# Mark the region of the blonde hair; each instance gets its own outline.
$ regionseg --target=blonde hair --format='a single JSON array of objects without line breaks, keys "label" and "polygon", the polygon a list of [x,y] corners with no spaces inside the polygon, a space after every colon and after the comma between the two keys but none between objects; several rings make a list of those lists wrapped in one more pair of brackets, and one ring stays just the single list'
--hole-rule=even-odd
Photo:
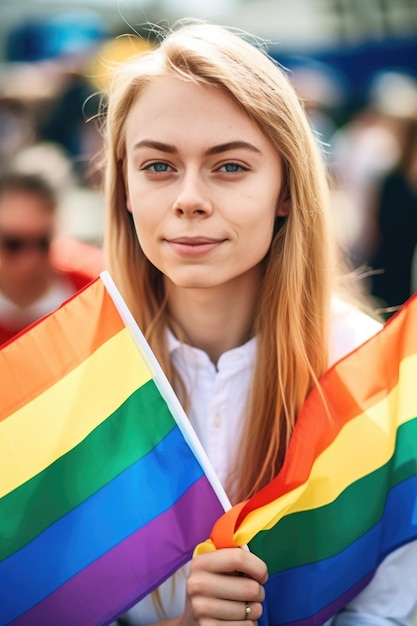
[{"label": "blonde hair", "polygon": [[326,170],[318,143],[310,127],[302,106],[286,74],[262,49],[230,29],[208,24],[182,24],[167,34],[156,49],[127,61],[115,71],[108,95],[106,118],[106,159],[105,190],[107,202],[105,245],[110,271],[152,348],[175,388],[180,392],[180,384],[170,361],[166,345],[166,327],[169,321],[162,275],[147,259],[139,246],[131,216],[127,210],[124,184],[125,166],[125,121],[131,107],[146,86],[157,77],[169,74],[196,82],[220,87],[228,91],[256,123],[280,156],[284,167],[284,194],[289,203],[289,214],[275,234],[264,265],[265,269],[254,326],[257,337],[257,352],[246,422],[231,482],[237,486],[231,497],[236,501],[250,496],[274,477],[280,469],[298,413],[308,393],[327,367],[328,350],[327,341],[330,296],[334,281],[336,263],[329,222],[329,194]]}]

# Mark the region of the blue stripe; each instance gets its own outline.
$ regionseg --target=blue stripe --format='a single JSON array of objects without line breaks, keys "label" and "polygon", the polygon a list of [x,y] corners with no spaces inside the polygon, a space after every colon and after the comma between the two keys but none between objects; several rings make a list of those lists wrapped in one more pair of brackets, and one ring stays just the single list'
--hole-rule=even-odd
[{"label": "blue stripe", "polygon": [[204,473],[177,426],[148,455],[137,462],[80,505],[52,525],[25,547],[0,563],[0,624],[6,624],[29,609],[85,567],[153,519],[171,507],[177,500]]},{"label": "blue stripe", "polygon": [[[395,486],[388,495],[383,517],[374,527],[343,551],[327,559],[311,564],[285,570],[272,575],[266,585],[266,602],[264,619],[260,623],[266,623],[266,615],[268,626],[282,626],[288,623],[310,618],[305,624],[314,625],[312,617],[334,602],[348,590],[375,570],[387,555],[404,544],[417,539],[417,475]],[[332,617],[336,611],[332,611],[325,619]],[[336,612],[345,606],[343,602]]]}]

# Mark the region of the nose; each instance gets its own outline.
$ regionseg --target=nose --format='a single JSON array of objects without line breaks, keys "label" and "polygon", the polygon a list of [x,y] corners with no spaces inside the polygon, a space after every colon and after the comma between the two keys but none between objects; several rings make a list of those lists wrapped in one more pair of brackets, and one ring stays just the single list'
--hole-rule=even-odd
[{"label": "nose", "polygon": [[189,217],[193,217],[198,216],[203,217],[212,214],[212,205],[208,195],[207,187],[200,173],[196,172],[189,172],[184,176],[180,182],[176,197],[173,203],[173,210],[178,217],[184,216]]}]

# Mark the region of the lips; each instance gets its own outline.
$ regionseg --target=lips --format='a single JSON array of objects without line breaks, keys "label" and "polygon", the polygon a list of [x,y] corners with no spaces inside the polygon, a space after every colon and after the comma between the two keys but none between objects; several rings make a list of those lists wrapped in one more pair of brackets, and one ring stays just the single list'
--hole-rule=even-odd
[{"label": "lips", "polygon": [[177,243],[187,245],[200,245],[210,243],[220,243],[223,239],[200,236],[192,236],[194,237],[186,236],[181,236],[183,237],[178,237],[167,240],[172,243]]},{"label": "lips", "polygon": [[180,237],[166,240],[175,252],[182,256],[189,257],[194,257],[205,256],[220,246],[225,240],[203,237]]}]

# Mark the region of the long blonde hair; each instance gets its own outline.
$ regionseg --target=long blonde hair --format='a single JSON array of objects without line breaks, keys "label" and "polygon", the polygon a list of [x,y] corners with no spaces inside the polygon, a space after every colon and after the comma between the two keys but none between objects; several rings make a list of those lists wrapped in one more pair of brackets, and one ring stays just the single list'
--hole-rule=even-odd
[{"label": "long blonde hair", "polygon": [[157,77],[169,74],[204,84],[219,86],[228,91],[256,123],[280,156],[284,166],[284,192],[289,202],[289,214],[277,230],[265,262],[265,271],[254,326],[257,337],[257,352],[247,417],[232,482],[238,486],[232,495],[233,501],[247,498],[274,477],[279,470],[299,411],[308,393],[327,367],[328,350],[327,341],[330,296],[334,281],[336,263],[329,221],[329,194],[326,171],[318,142],[311,129],[302,106],[285,72],[269,58],[264,49],[229,29],[209,24],[182,24],[171,30],[156,49],[127,61],[115,71],[108,95],[106,117],[106,160],[105,187],[107,210],[105,234],[105,247],[110,271],[166,373],[178,391],[181,387],[167,352],[165,329],[169,321],[162,275],[145,257],[138,243],[131,215],[126,208],[125,185],[125,121],[131,107],[146,86]]}]

